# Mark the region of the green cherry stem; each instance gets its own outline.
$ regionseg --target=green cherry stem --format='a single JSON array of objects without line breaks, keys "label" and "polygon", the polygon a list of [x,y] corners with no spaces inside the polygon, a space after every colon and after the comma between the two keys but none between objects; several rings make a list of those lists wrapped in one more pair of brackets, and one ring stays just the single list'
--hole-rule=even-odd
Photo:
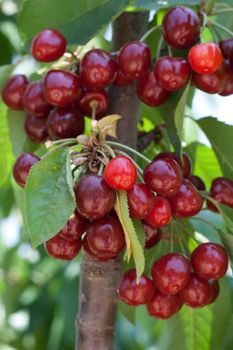
[{"label": "green cherry stem", "polygon": [[164,41],[163,35],[161,35],[158,43],[156,54],[156,55],[157,60],[160,56],[161,51]]},{"label": "green cherry stem", "polygon": [[110,144],[105,143],[103,146],[109,153],[112,158],[115,158],[116,156],[115,152],[113,150],[109,145]]},{"label": "green cherry stem", "polygon": [[69,138],[60,140],[53,141],[51,142],[51,146],[48,147],[51,147],[55,144],[63,144],[63,143],[67,144],[69,141],[69,143],[73,143],[77,142],[77,139],[75,138]]},{"label": "green cherry stem", "polygon": [[117,142],[111,141],[107,141],[106,144],[114,146],[125,149],[126,150],[132,153],[133,153],[145,161],[145,162],[150,163],[151,163],[151,160],[146,157],[142,154],[128,146],[121,144]]},{"label": "green cherry stem", "polygon": [[215,15],[228,12],[232,12],[233,10],[233,8],[229,8],[231,7],[227,8],[226,8],[218,10],[212,12],[211,15]]},{"label": "green cherry stem", "polygon": [[156,26],[155,26],[150,29],[141,37],[140,41],[144,42],[147,37],[149,36],[154,32],[162,26],[158,25]]},{"label": "green cherry stem", "polygon": [[68,142],[64,142],[60,144],[59,144],[56,146],[51,148],[50,146],[50,150],[43,155],[42,158],[43,159],[51,153],[60,148],[64,147],[68,147],[70,145],[70,141],[66,141]]},{"label": "green cherry stem", "polygon": [[211,24],[217,28],[221,29],[223,31],[231,36],[233,36],[233,32],[227,28],[216,22],[212,21]]},{"label": "green cherry stem", "polygon": [[103,173],[104,167],[104,163],[102,162],[101,161],[99,169],[98,174],[100,177]]}]

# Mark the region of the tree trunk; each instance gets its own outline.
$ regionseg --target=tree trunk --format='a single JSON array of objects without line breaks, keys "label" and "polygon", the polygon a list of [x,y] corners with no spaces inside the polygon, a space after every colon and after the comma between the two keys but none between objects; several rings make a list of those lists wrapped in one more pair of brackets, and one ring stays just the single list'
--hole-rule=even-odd
[{"label": "tree trunk", "polygon": [[[77,318],[77,331],[76,350],[114,350],[114,335],[117,300],[117,296],[116,292],[119,281],[121,269],[121,259],[107,262],[97,262],[92,259],[85,253],[82,258],[81,267],[79,302],[79,312]],[[139,118],[139,102],[135,92],[135,87],[133,85],[126,87],[122,87],[112,86],[109,91],[110,97],[110,113],[116,113],[121,115],[122,119],[119,123],[117,131],[118,140],[123,143],[135,147],[137,142],[137,125]],[[144,12],[128,12],[121,15],[113,24],[113,45],[112,50],[117,51],[126,42],[139,39],[147,29],[148,17],[148,13]]]}]

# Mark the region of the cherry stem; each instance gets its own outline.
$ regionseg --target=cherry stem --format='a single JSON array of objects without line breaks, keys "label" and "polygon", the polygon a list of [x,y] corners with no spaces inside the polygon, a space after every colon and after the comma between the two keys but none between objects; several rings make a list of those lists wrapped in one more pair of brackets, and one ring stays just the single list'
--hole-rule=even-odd
[{"label": "cherry stem", "polygon": [[91,119],[93,122],[96,118],[96,112],[98,105],[98,101],[95,100],[90,103],[90,107],[92,111],[91,115]]},{"label": "cherry stem", "polygon": [[151,163],[151,160],[146,157],[134,149],[131,148],[131,147],[121,144],[117,142],[111,141],[107,141],[105,145],[108,144],[110,145],[119,147],[127,150],[132,153],[133,153],[142,159],[146,162],[149,163]]},{"label": "cherry stem", "polygon": [[181,248],[181,250],[184,256],[186,256],[186,253],[184,245],[182,241],[182,239],[180,235],[180,234],[177,235],[179,243],[179,244]]},{"label": "cherry stem", "polygon": [[104,146],[109,153],[112,158],[115,158],[116,156],[116,155],[112,148],[106,143],[105,142]]},{"label": "cherry stem", "polygon": [[42,156],[42,160],[43,159],[47,156],[52,152],[58,149],[64,147],[68,147],[66,146],[70,145],[70,141],[66,141],[68,142],[64,142],[52,148]]},{"label": "cherry stem", "polygon": [[98,173],[98,174],[100,177],[103,173],[104,167],[104,163],[101,161]]},{"label": "cherry stem", "polygon": [[150,29],[141,37],[140,41],[144,42],[146,38],[159,28],[161,28],[161,25],[156,25],[158,26],[155,26]]},{"label": "cherry stem", "polygon": [[86,169],[87,165],[85,162],[84,164],[79,167],[77,171],[78,172],[75,172],[73,180],[73,184],[74,184],[80,179],[83,174],[85,169]]},{"label": "cherry stem", "polygon": [[173,229],[174,231],[173,223],[171,223],[170,228],[170,252],[173,252],[174,250],[174,233]]},{"label": "cherry stem", "polygon": [[216,27],[220,29],[231,36],[233,36],[233,32],[227,28],[216,22],[212,21],[211,24]]},{"label": "cherry stem", "polygon": [[[137,169],[138,170],[138,174],[137,174],[139,179],[144,183],[144,180],[142,176],[143,175],[143,171],[137,163],[131,158],[132,163],[133,162]],[[122,151],[117,150],[116,153],[119,154],[129,157],[130,156],[126,153]]]},{"label": "cherry stem", "polygon": [[212,12],[211,15],[214,15],[228,12],[231,11],[229,12],[233,11],[233,8],[229,8],[231,7],[223,9],[217,10]]},{"label": "cherry stem", "polygon": [[77,139],[75,138],[69,138],[60,140],[53,141],[51,142],[51,146],[48,147],[51,147],[55,144],[63,144],[63,143],[67,144],[68,142],[71,143],[77,142]]},{"label": "cherry stem", "polygon": [[162,34],[159,40],[157,48],[156,56],[157,60],[160,56],[161,51],[163,43],[164,43],[164,39]]},{"label": "cherry stem", "polygon": [[170,57],[173,57],[173,55],[171,47],[168,45],[167,44],[168,53]]},{"label": "cherry stem", "polygon": [[101,154],[101,155],[107,164],[109,161],[109,159],[103,151],[98,149],[97,152],[97,153]]}]

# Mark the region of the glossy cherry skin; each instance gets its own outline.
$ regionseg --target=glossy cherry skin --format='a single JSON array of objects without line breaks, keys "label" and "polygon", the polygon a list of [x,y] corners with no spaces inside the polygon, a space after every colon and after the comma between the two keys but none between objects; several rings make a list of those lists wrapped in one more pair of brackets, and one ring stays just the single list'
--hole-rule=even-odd
[{"label": "glossy cherry skin", "polygon": [[65,225],[62,230],[59,231],[59,235],[66,239],[75,240],[80,240],[82,236],[86,230],[88,224],[88,220],[86,219],[82,216],[76,211],[75,211]]},{"label": "glossy cherry skin", "polygon": [[77,240],[68,239],[58,234],[45,242],[45,247],[47,254],[57,259],[66,260],[72,260],[79,252],[81,248],[82,242],[81,244],[81,239]]},{"label": "glossy cherry skin", "polygon": [[123,230],[121,225],[118,219],[110,217],[105,217],[97,220],[92,221],[87,227],[86,237],[88,245],[91,251],[96,257],[101,258],[107,260],[116,258],[121,252],[125,245],[125,238]]},{"label": "glossy cherry skin", "polygon": [[233,94],[233,70],[230,65],[229,61],[225,60],[224,59],[223,64],[225,75],[225,81],[223,90],[219,93],[219,95],[224,96],[228,96]]},{"label": "glossy cherry skin", "polygon": [[47,116],[42,117],[42,116],[39,117],[32,114],[27,114],[26,118],[25,119],[24,128],[27,135],[31,140],[37,143],[41,143],[45,142],[48,138],[47,125]]},{"label": "glossy cherry skin", "polygon": [[77,207],[78,210],[81,215],[91,220],[103,217],[112,210],[115,204],[116,196],[115,191],[110,187],[108,185],[102,177],[97,175],[87,175],[82,178],[76,185],[74,189],[75,191]]},{"label": "glossy cherry skin", "polygon": [[163,19],[162,26],[163,34],[164,38],[169,45],[176,48],[189,48],[198,41],[200,33],[200,29],[201,25],[200,21],[197,15],[194,11],[189,8],[183,7],[174,7],[169,10],[166,14]]},{"label": "glossy cherry skin", "polygon": [[167,198],[158,196],[154,198],[153,205],[152,209],[149,215],[144,218],[144,221],[151,226],[159,228],[164,226],[168,224],[171,219],[172,215],[171,207],[169,202]]},{"label": "glossy cherry skin", "polygon": [[127,42],[120,50],[119,53],[118,61],[120,69],[130,78],[133,79],[137,79],[141,76],[146,72],[150,65],[151,55],[150,49],[145,43],[138,41]]},{"label": "glossy cherry skin", "polygon": [[182,159],[181,159],[173,152],[162,152],[155,157],[155,160],[160,159],[172,159],[176,161],[179,165],[181,168],[183,172],[183,177],[186,178],[190,176],[192,169],[192,162],[190,158],[187,153],[182,153]]},{"label": "glossy cherry skin", "polygon": [[210,94],[212,94],[219,93],[223,91],[225,85],[226,79],[227,78],[223,67],[221,65],[214,73],[210,74],[201,74],[194,72],[193,71],[192,79],[192,83],[199,89]]},{"label": "glossy cherry skin", "polygon": [[116,156],[116,157],[110,160],[110,161],[105,168],[104,173],[104,178],[107,184],[112,188],[118,190],[128,190],[132,188],[135,183],[137,175],[137,171],[135,166],[131,159],[127,157],[123,156]]},{"label": "glossy cherry skin", "polygon": [[222,40],[219,42],[219,46],[221,50],[222,54],[225,59],[229,59],[232,51],[233,51],[233,38],[229,38],[231,39],[226,39]]},{"label": "glossy cherry skin", "polygon": [[92,113],[92,107],[91,107],[93,103],[96,103],[96,117],[98,118],[104,115],[108,109],[109,104],[109,100],[108,95],[105,90],[102,90],[98,91],[85,91],[78,104],[79,108],[85,116],[87,116],[91,117]]},{"label": "glossy cherry skin", "polygon": [[110,259],[107,258],[107,259],[102,258],[97,254],[91,251],[91,250],[88,244],[87,240],[87,236],[85,234],[85,236],[82,240],[82,246],[86,254],[87,253],[93,260],[105,262]]},{"label": "glossy cherry skin", "polygon": [[145,246],[144,244],[145,249],[149,249],[156,245],[161,239],[162,235],[162,233],[160,229],[150,225],[145,222],[143,222],[143,227],[146,235]]},{"label": "glossy cherry skin", "polygon": [[15,75],[10,78],[6,83],[3,89],[2,94],[2,98],[5,104],[11,109],[19,110],[23,110],[24,109],[23,102],[23,96],[27,86],[28,86],[28,81],[26,77],[26,76],[19,74],[20,75]]},{"label": "glossy cherry skin", "polygon": [[205,191],[206,189],[205,183],[204,182],[201,177],[194,175],[192,175],[188,177],[188,180],[200,191]]},{"label": "glossy cherry skin", "polygon": [[128,304],[133,306],[137,306],[145,304],[151,300],[154,294],[155,290],[155,288],[153,282],[143,273],[140,279],[138,285],[136,282],[136,271],[135,269],[131,269],[124,273],[124,274],[121,280],[118,290],[119,299]]},{"label": "glossy cherry skin", "polygon": [[153,205],[154,196],[150,190],[145,184],[141,183],[137,183],[127,192],[130,217],[136,219],[140,220],[144,218],[151,212]]},{"label": "glossy cherry skin", "polygon": [[86,53],[81,62],[80,68],[80,72],[82,80],[88,88],[92,89],[103,88],[113,82],[115,78],[117,69],[117,65],[115,61],[111,57],[108,53],[103,50],[99,49],[93,49]]},{"label": "glossy cherry skin", "polygon": [[209,283],[194,273],[192,273],[188,282],[188,283],[183,290],[182,289],[179,295],[183,303],[193,308],[200,307],[201,307],[207,304],[211,297],[212,293],[212,289]]},{"label": "glossy cherry skin", "polygon": [[214,303],[217,298],[218,298],[220,291],[220,286],[218,280],[211,280],[213,281],[209,281],[209,283],[211,287],[212,292],[210,298],[206,304],[207,305]]},{"label": "glossy cherry skin", "polygon": [[144,170],[144,180],[147,185],[151,190],[156,192],[161,195],[166,196],[170,196],[176,193],[179,189],[182,183],[183,176],[182,171],[180,167],[177,162],[172,159],[156,159],[149,164]]},{"label": "glossy cherry skin", "polygon": [[26,183],[28,175],[29,172],[32,166],[40,160],[41,159],[34,154],[32,153],[24,153],[17,159],[15,164],[13,168],[13,176],[15,180],[19,186],[24,187]]},{"label": "glossy cherry skin", "polygon": [[189,62],[191,66],[194,71],[200,74],[211,74],[213,73],[221,66],[222,62],[222,54],[220,48],[214,43],[208,42],[210,43],[205,43],[196,45],[191,48],[188,55]]},{"label": "glossy cherry skin", "polygon": [[205,243],[199,245],[193,252],[191,256],[191,263],[193,268],[197,275],[198,275],[204,279],[208,280],[213,279],[217,279],[221,278],[226,274],[228,266],[228,258],[227,253],[224,247],[218,244],[214,243]]},{"label": "glossy cherry skin", "polygon": [[75,74],[67,71],[61,70],[50,70],[45,76],[43,82],[43,95],[46,101],[53,106],[64,107],[76,102],[80,97],[82,93],[81,82],[80,78]]},{"label": "glossy cherry skin", "polygon": [[72,138],[77,136],[83,133],[84,129],[84,116],[73,106],[63,108],[56,108],[51,111],[48,118],[47,123],[47,127],[49,135],[53,139],[57,139]]},{"label": "glossy cherry skin", "polygon": [[170,294],[176,294],[182,290],[187,284],[189,280],[190,276],[191,267],[188,259],[182,255],[175,253],[171,253],[161,257],[160,259],[155,262],[152,268],[152,277],[154,281],[156,287],[161,293],[169,295]]},{"label": "glossy cherry skin", "polygon": [[191,69],[189,64],[184,58],[178,57],[173,57],[165,56],[160,58],[155,62],[154,69],[154,73],[156,78],[160,85],[164,90],[171,91],[175,91],[182,88],[188,81],[191,73]]},{"label": "glossy cherry skin", "polygon": [[157,289],[154,294],[152,299],[147,303],[147,308],[149,315],[157,319],[168,319],[171,317],[179,311],[182,305],[182,303],[179,297],[179,295],[165,295],[160,292]]},{"label": "glossy cherry skin", "polygon": [[114,85],[121,86],[127,86],[132,84],[133,80],[130,78],[118,67],[116,77],[113,83]]},{"label": "glossy cherry skin", "polygon": [[42,92],[43,88],[41,82],[33,82],[28,85],[24,93],[23,100],[24,107],[28,112],[33,114],[37,116],[43,116],[46,114],[48,114],[51,109],[52,108],[48,102],[46,102],[43,96]]},{"label": "glossy cherry skin", "polygon": [[49,62],[54,61],[60,58],[64,53],[66,49],[66,40],[62,34],[58,31],[54,29],[45,29],[36,35],[32,42],[31,51],[33,57],[38,61],[45,62]]},{"label": "glossy cherry skin", "polygon": [[162,104],[167,100],[170,95],[169,92],[165,91],[160,85],[158,81],[155,77],[153,71],[149,71],[142,75],[141,77],[138,81],[137,86],[137,94],[140,100],[144,102],[146,104],[150,106],[158,106]]},{"label": "glossy cherry skin", "polygon": [[196,188],[189,180],[185,179],[184,179],[182,184],[178,192],[173,196],[169,197],[169,201],[171,205],[172,209],[172,214],[177,217],[188,217],[196,215],[201,209],[202,207],[203,201],[201,196]]},{"label": "glossy cherry skin", "polygon": [[[212,198],[213,198],[220,203],[224,205],[226,205],[232,208],[233,208],[233,181],[229,179],[222,177],[220,177],[213,180],[211,185],[210,194]],[[207,202],[209,209],[216,212],[219,210],[210,202]]]}]

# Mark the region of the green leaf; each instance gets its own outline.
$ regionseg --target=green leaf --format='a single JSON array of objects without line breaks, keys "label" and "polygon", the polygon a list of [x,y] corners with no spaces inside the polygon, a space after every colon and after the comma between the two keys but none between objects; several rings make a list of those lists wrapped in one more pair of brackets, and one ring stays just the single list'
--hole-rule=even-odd
[{"label": "green leaf", "polygon": [[1,51],[0,60],[0,65],[5,65],[11,63],[12,59],[13,51],[13,49],[10,42],[8,38],[4,33],[0,31],[0,47],[5,49]]},{"label": "green leaf", "polygon": [[75,201],[73,192],[70,181],[71,177],[71,172],[69,156],[69,149],[60,148],[55,150],[49,154],[43,159],[37,163],[32,167],[25,187],[27,223],[32,243],[35,247],[44,242],[59,232],[64,226],[75,209]]},{"label": "green leaf", "polygon": [[183,127],[185,112],[185,110],[188,98],[190,85],[190,81],[185,88],[181,97],[176,107],[174,117],[178,135],[180,139],[182,139],[183,133]]},{"label": "green leaf", "polygon": [[174,7],[172,6],[181,5],[193,6],[199,4],[199,1],[197,0],[174,0],[165,1],[157,0],[138,0],[135,4],[136,7],[140,7],[145,8],[151,10],[157,10],[161,8]]},{"label": "green leaf", "polygon": [[12,65],[5,65],[0,67],[0,78],[1,76],[0,85],[0,92],[1,92],[5,84],[12,72],[15,67]]},{"label": "green leaf", "polygon": [[221,230],[218,230],[218,233],[221,240],[224,246],[227,251],[229,257],[230,263],[232,269],[233,271],[233,235],[228,234]]}]

